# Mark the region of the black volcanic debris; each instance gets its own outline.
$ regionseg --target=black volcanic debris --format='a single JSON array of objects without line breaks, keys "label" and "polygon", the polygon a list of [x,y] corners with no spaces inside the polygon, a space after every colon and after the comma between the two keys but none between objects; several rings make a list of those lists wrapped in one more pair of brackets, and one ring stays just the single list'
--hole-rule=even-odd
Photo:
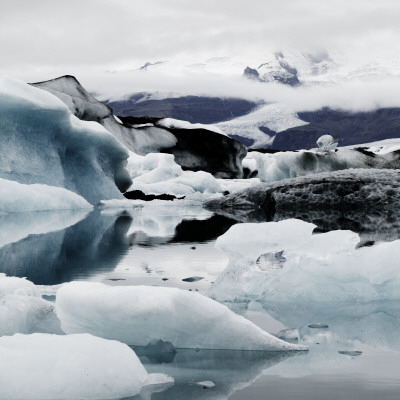
[{"label": "black volcanic debris", "polygon": [[392,240],[400,237],[400,220],[398,216],[398,210],[400,206],[400,170],[362,169],[348,169],[326,173],[320,173],[269,183],[263,183],[245,190],[216,199],[207,201],[204,207],[223,216],[245,222],[277,221],[289,218],[297,218],[314,223],[323,231],[328,231],[338,229],[348,229],[361,233],[375,234],[378,239]]},{"label": "black volcanic debris", "polygon": [[366,143],[384,139],[400,137],[400,108],[387,108],[366,112],[349,112],[324,108],[320,110],[309,112],[298,112],[299,119],[310,123],[307,125],[291,128],[277,133],[271,147],[281,150],[293,150],[313,148],[318,138],[326,134],[330,134],[334,136],[335,140],[339,142],[339,146],[352,145],[362,143]]},{"label": "black volcanic debris", "polygon": [[[55,95],[66,104],[74,115],[81,119],[98,122],[102,125],[130,150],[141,155],[145,155],[151,152],[161,152],[173,154],[177,163],[185,170],[197,171],[202,170],[221,178],[241,178],[243,174],[242,167],[242,160],[247,152],[245,146],[231,138],[206,129],[188,129],[166,128],[158,123],[160,119],[166,116],[178,118],[190,121],[203,122],[225,119],[244,114],[252,109],[256,104],[245,100],[235,99],[205,98],[193,96],[175,99],[165,99],[186,112],[180,115],[168,113],[163,113],[162,102],[155,101],[157,108],[141,109],[139,115],[134,113],[128,115],[123,112],[118,111],[118,105],[126,102],[109,103],[120,117],[122,124],[116,120],[110,107],[98,101],[86,91],[73,76],[64,76],[52,80],[31,84]],[[121,192],[126,191],[131,183],[130,177],[121,170],[115,177],[116,183]],[[143,96],[130,99],[137,106],[136,102]],[[200,112],[199,116],[190,117],[190,113]],[[144,101],[139,103],[139,110],[143,105]],[[207,115],[210,119],[201,118]]]},{"label": "black volcanic debris", "polygon": [[173,154],[177,163],[182,166],[183,169],[197,171],[202,170],[210,173],[219,178],[240,178],[243,176],[242,165],[242,159],[247,155],[247,150],[245,146],[238,142],[226,136],[222,135],[203,129],[182,129],[171,128],[167,129],[177,138],[177,144],[173,147],[160,150],[163,152]]}]

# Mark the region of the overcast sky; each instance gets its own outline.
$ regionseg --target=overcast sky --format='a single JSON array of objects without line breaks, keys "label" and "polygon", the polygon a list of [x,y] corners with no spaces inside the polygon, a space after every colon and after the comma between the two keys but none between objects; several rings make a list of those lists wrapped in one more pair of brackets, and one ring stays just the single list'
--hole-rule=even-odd
[{"label": "overcast sky", "polygon": [[[217,56],[234,56],[251,60],[269,58],[274,51],[311,52],[325,50],[332,54],[339,54],[351,63],[374,61],[383,63],[398,62],[400,51],[400,1],[392,0],[152,0],[0,0],[0,73],[31,81],[45,80],[64,74],[74,74],[88,89],[101,93],[112,92],[112,88],[125,86],[125,91],[150,90],[180,90],[191,85],[192,77],[156,75],[141,80],[123,74],[117,78],[108,71],[137,69],[146,62],[179,60],[183,63],[196,63]],[[235,90],[250,93],[255,87],[237,82],[232,85],[227,81],[208,77],[198,78],[193,91],[201,87],[204,92],[234,94]],[[280,96],[288,96],[289,91],[284,91]],[[374,86],[374,92],[380,91]]]}]

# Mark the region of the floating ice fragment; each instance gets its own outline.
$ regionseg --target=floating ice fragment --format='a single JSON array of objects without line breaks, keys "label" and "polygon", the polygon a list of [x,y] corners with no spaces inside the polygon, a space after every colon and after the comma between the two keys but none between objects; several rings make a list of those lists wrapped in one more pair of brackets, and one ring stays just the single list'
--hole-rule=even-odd
[{"label": "floating ice fragment", "polygon": [[207,389],[215,386],[215,383],[211,381],[203,381],[199,382],[195,382],[197,383],[195,384],[203,387],[203,389]]},{"label": "floating ice fragment", "polygon": [[308,327],[314,329],[325,329],[329,328],[329,325],[322,323],[312,323],[314,324],[309,324]]},{"label": "floating ice fragment", "polygon": [[196,282],[201,280],[205,278],[204,277],[194,276],[195,277],[190,277],[182,279],[182,281],[187,282]]},{"label": "floating ice fragment", "polygon": [[338,351],[339,354],[345,355],[349,356],[354,357],[362,355],[362,351]]}]

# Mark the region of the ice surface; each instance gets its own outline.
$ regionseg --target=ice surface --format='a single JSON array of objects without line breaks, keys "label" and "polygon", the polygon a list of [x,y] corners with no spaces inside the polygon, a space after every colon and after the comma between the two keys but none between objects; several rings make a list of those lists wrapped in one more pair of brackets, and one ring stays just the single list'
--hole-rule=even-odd
[{"label": "ice surface", "polygon": [[54,304],[42,299],[40,291],[33,283],[22,278],[12,277],[8,277],[0,273],[0,336],[7,335],[12,335],[16,333],[25,333],[42,332],[61,333],[59,322],[54,312]]},{"label": "ice surface", "polygon": [[144,346],[155,340],[169,341],[177,348],[225,349],[240,350],[303,350],[307,348],[286,343],[268,334],[246,319],[237,315],[224,306],[200,294],[174,288],[135,286],[112,287],[99,283],[73,282],[63,286],[57,293],[56,304],[57,314],[62,323],[62,329],[68,333],[90,333],[106,338],[118,340],[131,345]]},{"label": "ice surface", "polygon": [[127,191],[140,190],[147,194],[172,194],[178,196],[186,196],[198,193],[219,193],[223,191],[218,181],[209,173],[202,171],[192,172],[194,171],[183,171],[181,166],[175,163],[173,154],[151,153],[145,156],[142,156],[131,153],[128,162],[127,168],[133,179],[132,185]]},{"label": "ice surface", "polygon": [[122,198],[118,188],[126,188],[130,183],[130,179],[124,167],[128,156],[127,152],[114,136],[97,123],[78,120],[59,99],[51,94],[22,82],[8,78],[0,78],[0,128],[2,135],[0,146],[0,178],[16,181],[25,184],[37,183],[66,188],[80,195],[93,204],[101,199]]},{"label": "ice surface", "polygon": [[41,184],[23,184],[13,181],[0,178],[0,212],[23,212],[57,210],[80,209],[90,209],[94,207],[81,196],[69,190],[63,188]]},{"label": "ice surface", "polygon": [[134,352],[127,345],[114,341],[110,341],[86,334],[62,336],[43,334],[22,335],[18,334],[10,337],[0,337],[0,395],[1,399],[18,400],[50,400],[91,399],[96,400],[121,398],[135,395],[139,393],[149,376]]}]

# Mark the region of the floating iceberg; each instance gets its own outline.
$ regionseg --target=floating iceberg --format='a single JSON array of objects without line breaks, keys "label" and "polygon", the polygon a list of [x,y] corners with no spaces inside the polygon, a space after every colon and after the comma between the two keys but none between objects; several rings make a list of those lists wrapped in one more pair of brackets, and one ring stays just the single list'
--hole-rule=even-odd
[{"label": "floating iceberg", "polygon": [[67,333],[79,333],[86,332],[105,338],[118,340],[131,345],[144,346],[156,340],[168,341],[176,348],[224,349],[239,350],[307,350],[304,346],[289,344],[268,334],[248,320],[230,311],[227,307],[197,293],[173,288],[138,286],[113,287],[98,283],[72,282],[59,289],[56,300],[57,314],[61,321],[63,330]]},{"label": "floating iceberg", "polygon": [[[0,78],[0,129],[2,133],[2,139],[0,143],[0,178],[15,181],[24,184],[42,184],[64,188],[80,195],[93,204],[102,199],[123,198],[119,190],[125,190],[130,184],[131,180],[125,168],[128,153],[113,135],[96,122],[82,121],[70,113],[66,105],[53,95],[17,80],[6,78]],[[26,194],[23,200],[29,203],[26,199]]]},{"label": "floating iceberg", "polygon": [[12,400],[50,400],[91,399],[95,400],[123,398],[136,395],[151,377],[144,368],[134,352],[127,345],[114,341],[106,340],[86,334],[61,336],[44,334],[18,335],[0,338],[0,398]]},{"label": "floating iceberg", "polygon": [[[298,220],[283,220],[285,221],[254,224],[238,224],[233,226],[223,235],[217,239],[216,247],[229,254],[229,265],[213,284],[210,293],[216,299],[229,301],[248,300],[261,301],[267,304],[290,303],[294,304],[303,303],[362,302],[399,300],[400,271],[398,267],[398,260],[400,256],[400,240],[377,244],[371,247],[356,248],[360,237],[352,231],[334,231],[312,235],[315,225]],[[262,270],[256,262],[260,254],[281,252],[286,260],[281,269]]]}]

